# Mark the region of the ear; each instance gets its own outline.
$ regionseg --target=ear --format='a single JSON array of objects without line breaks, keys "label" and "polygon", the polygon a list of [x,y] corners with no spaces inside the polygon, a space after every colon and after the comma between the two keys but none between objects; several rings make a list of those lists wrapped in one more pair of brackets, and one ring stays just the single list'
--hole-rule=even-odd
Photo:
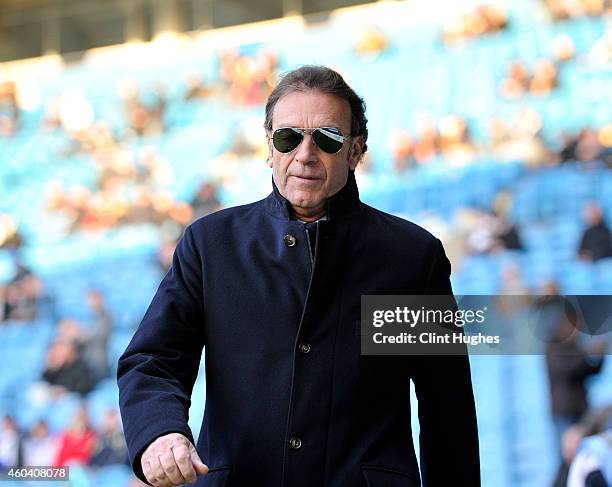
[{"label": "ear", "polygon": [[363,148],[363,136],[359,136],[351,139],[351,146],[349,149],[348,161],[350,170],[354,170],[362,158],[363,154],[362,152]]},{"label": "ear", "polygon": [[273,168],[272,156],[273,158],[273,147],[272,138],[268,136],[267,135],[268,149],[268,155],[266,159],[266,162],[269,168]]}]

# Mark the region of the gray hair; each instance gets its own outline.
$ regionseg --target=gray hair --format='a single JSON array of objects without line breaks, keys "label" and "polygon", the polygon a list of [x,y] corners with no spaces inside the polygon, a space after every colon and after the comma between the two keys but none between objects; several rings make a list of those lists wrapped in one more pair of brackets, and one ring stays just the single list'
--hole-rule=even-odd
[{"label": "gray hair", "polygon": [[284,74],[269,96],[265,108],[265,117],[264,128],[271,133],[273,112],[276,104],[281,97],[291,92],[300,91],[317,90],[329,94],[335,95],[347,101],[351,109],[351,136],[362,136],[363,140],[362,154],[366,154],[367,146],[366,142],[368,134],[365,102],[345,81],[339,73],[325,66],[305,65]]}]

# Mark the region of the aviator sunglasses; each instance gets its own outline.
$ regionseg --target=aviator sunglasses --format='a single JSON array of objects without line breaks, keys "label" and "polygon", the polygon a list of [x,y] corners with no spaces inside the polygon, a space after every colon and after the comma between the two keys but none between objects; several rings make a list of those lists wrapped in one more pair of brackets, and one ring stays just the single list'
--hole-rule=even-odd
[{"label": "aviator sunglasses", "polygon": [[304,138],[305,133],[311,133],[314,142],[320,149],[329,154],[337,154],[342,148],[345,140],[349,136],[344,136],[339,129],[332,127],[306,128],[282,127],[275,130],[272,137],[273,144],[277,151],[284,153],[290,153],[298,147]]}]

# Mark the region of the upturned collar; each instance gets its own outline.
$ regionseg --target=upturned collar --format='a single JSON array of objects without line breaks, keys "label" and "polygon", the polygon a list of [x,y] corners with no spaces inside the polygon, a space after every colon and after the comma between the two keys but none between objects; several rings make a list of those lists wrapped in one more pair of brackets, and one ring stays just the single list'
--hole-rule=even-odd
[{"label": "upturned collar", "polygon": [[[346,184],[334,195],[328,198],[326,212],[327,220],[332,221],[341,220],[350,216],[353,216],[361,211],[362,204],[359,198],[359,192],[356,182],[354,170],[349,170]],[[275,216],[288,220],[292,219],[293,215],[292,205],[280,192],[272,176],[272,184],[273,190],[265,200],[265,207]]]}]

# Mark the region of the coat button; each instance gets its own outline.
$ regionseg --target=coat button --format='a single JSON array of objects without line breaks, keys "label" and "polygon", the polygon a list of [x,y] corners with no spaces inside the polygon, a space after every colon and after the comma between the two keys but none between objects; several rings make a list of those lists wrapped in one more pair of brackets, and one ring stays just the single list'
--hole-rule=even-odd
[{"label": "coat button", "polygon": [[302,443],[301,439],[299,437],[295,436],[292,436],[289,442],[290,447],[295,450],[299,449],[301,447]]},{"label": "coat button", "polygon": [[289,247],[293,247],[296,243],[297,240],[296,237],[290,234],[288,234],[284,236],[284,240],[285,244]]},{"label": "coat button", "polygon": [[310,345],[307,343],[303,343],[299,345],[299,349],[302,353],[306,354],[310,352]]}]

